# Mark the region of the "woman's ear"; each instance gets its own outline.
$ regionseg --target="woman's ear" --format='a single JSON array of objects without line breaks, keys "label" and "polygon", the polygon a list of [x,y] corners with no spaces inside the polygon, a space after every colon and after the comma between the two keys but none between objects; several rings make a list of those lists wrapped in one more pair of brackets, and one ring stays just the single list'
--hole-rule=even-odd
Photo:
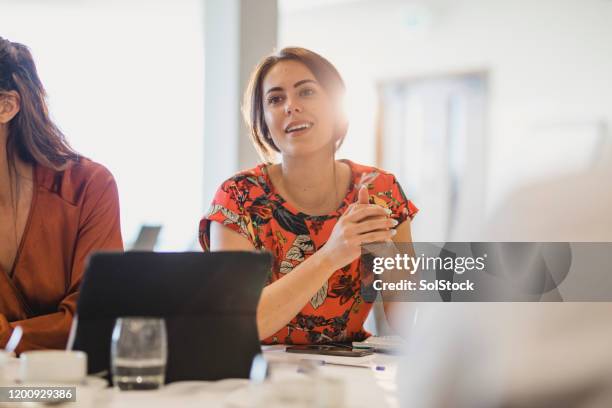
[{"label": "woman's ear", "polygon": [[7,92],[2,92],[0,95],[0,124],[6,124],[12,120],[16,116],[20,109],[20,98],[19,94],[15,91],[9,91]]}]

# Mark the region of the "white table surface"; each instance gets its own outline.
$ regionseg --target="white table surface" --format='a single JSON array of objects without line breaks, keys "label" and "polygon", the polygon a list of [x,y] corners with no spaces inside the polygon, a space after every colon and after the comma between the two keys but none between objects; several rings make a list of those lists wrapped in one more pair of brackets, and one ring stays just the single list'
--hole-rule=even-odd
[{"label": "white table surface", "polygon": [[[268,381],[263,384],[253,384],[244,379],[229,379],[211,382],[203,381],[176,382],[154,391],[144,391],[122,392],[112,388],[89,387],[81,386],[77,389],[77,403],[64,403],[53,407],[96,407],[111,408],[144,406],[148,408],[167,407],[211,407],[236,408],[260,406],[300,406],[300,401],[292,401],[284,400],[276,405],[272,401],[284,398],[277,393],[285,393],[285,397],[306,393],[310,390],[315,393],[322,388],[307,388],[313,384],[305,374],[296,373],[285,379]],[[336,357],[285,353],[283,345],[263,347],[265,359],[271,362],[305,359],[313,359],[346,364],[371,364],[373,368],[352,367],[329,365],[317,366],[317,378],[321,381],[341,385],[333,389],[333,393],[340,393],[345,407],[383,407],[394,408],[398,406],[396,380],[398,356],[383,354],[376,354],[368,358]],[[19,361],[16,359],[8,364],[5,371],[9,378],[17,378]],[[0,403],[0,407],[23,407],[44,406],[40,404],[26,403],[14,404]],[[384,367],[384,370],[375,370],[375,366]],[[303,405],[312,406],[312,402]]]}]

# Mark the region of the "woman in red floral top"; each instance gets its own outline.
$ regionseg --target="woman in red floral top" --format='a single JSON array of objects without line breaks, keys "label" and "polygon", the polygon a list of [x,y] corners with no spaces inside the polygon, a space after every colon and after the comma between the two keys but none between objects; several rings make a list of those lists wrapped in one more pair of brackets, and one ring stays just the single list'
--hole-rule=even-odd
[{"label": "woman in red floral top", "polygon": [[[384,241],[411,242],[410,221],[418,210],[407,198],[393,175],[372,167],[360,165],[347,160],[335,160],[335,153],[345,136],[348,125],[341,108],[344,84],[338,72],[326,59],[311,51],[300,48],[286,48],[266,58],[255,69],[245,96],[245,114],[254,143],[267,163],[237,174],[223,183],[216,194],[208,214],[200,222],[200,242],[205,250],[267,250],[273,253],[275,261],[257,310],[257,322],[260,338],[265,343],[300,344],[362,340],[369,335],[362,328],[372,303],[365,303],[360,292],[359,264],[362,244]],[[280,163],[271,164],[275,155],[280,156]],[[385,312],[391,306],[385,303]]]}]

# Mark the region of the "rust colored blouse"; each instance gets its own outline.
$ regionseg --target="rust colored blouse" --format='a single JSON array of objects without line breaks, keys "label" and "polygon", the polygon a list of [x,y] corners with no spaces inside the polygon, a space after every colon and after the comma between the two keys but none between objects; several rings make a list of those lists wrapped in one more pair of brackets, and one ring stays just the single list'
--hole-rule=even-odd
[{"label": "rust colored blouse", "polygon": [[34,167],[34,186],[29,216],[14,263],[13,270],[7,271],[0,269],[0,348],[5,345],[15,326],[22,326],[24,333],[16,352],[38,349],[65,348],[76,307],[78,291],[87,257],[94,250],[123,250],[120,227],[118,193],[114,179],[110,172],[99,164],[83,158],[71,164],[60,173],[41,166]]},{"label": "rust colored blouse", "polygon": [[[218,222],[246,237],[257,250],[266,250],[272,253],[275,261],[268,279],[268,284],[282,278],[326,243],[339,218],[356,199],[360,186],[367,186],[370,202],[391,210],[391,216],[400,223],[415,216],[418,210],[405,194],[393,175],[377,168],[361,165],[345,160],[351,169],[352,179],[350,188],[339,208],[329,215],[313,216],[301,213],[276,192],[268,176],[265,165],[244,171],[225,181],[218,190],[208,213],[200,222],[200,241],[204,250],[209,250],[209,230],[211,222]],[[363,324],[372,306],[361,296],[361,281],[359,272],[360,258],[336,271],[303,308],[287,325],[265,340],[263,344],[302,344],[356,341],[365,339],[369,334],[363,328]]]}]

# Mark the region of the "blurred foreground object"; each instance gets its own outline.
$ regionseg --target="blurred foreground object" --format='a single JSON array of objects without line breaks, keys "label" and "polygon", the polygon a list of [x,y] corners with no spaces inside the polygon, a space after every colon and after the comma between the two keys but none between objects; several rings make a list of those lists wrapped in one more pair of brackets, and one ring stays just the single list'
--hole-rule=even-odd
[{"label": "blurred foreground object", "polygon": [[[419,322],[410,329],[408,352],[399,374],[398,381],[403,406],[442,407],[612,407],[612,303],[491,303],[413,304],[419,314]],[[612,182],[612,164],[608,162],[594,170],[523,188],[510,197],[489,223],[486,235],[493,241],[612,241]]]},{"label": "blurred foreground object", "polygon": [[572,174],[549,181],[531,185],[523,188],[511,195],[491,218],[485,232],[485,237],[490,241],[539,241],[544,242],[571,241],[612,242],[612,183],[612,158],[590,171]]}]

